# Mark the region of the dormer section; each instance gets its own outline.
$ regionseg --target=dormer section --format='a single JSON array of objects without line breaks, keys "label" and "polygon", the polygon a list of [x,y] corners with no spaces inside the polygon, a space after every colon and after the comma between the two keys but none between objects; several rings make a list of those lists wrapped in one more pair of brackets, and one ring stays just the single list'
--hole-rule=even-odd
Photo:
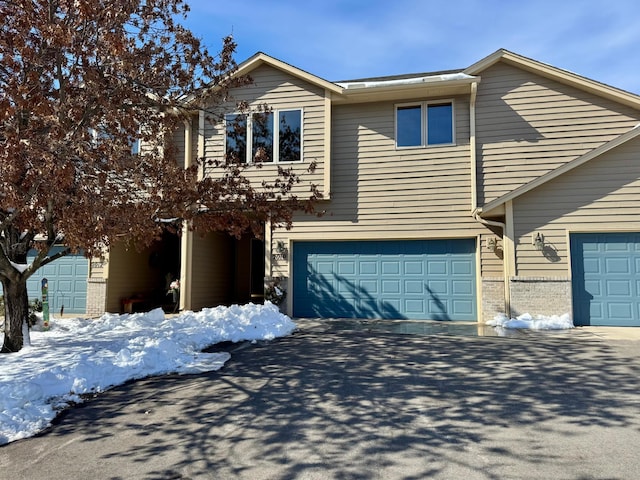
[{"label": "dormer section", "polygon": [[[221,106],[206,105],[201,115],[199,132],[201,146],[199,156],[209,160],[232,158],[238,162],[247,164],[260,163],[262,167],[248,170],[248,176],[257,182],[272,179],[278,167],[291,168],[303,176],[303,185],[315,184],[327,199],[331,193],[331,119],[332,95],[341,93],[342,88],[266,55],[260,53],[240,65],[235,77],[248,76],[251,82],[231,89],[228,102]],[[303,173],[314,163],[317,167],[313,173]],[[204,175],[215,175],[214,171],[205,166]]]}]

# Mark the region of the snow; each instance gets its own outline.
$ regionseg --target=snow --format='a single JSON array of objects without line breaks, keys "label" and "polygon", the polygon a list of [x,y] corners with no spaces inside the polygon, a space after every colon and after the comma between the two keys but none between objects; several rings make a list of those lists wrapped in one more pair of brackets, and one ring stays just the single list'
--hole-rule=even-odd
[{"label": "snow", "polygon": [[227,353],[203,353],[202,348],[224,341],[245,341],[268,340],[290,334],[297,325],[270,303],[263,305],[248,304],[243,306],[218,307],[195,312],[188,311],[174,317],[166,317],[161,309],[145,313],[117,315],[108,313],[97,319],[51,319],[49,331],[44,331],[38,324],[30,332],[31,344],[15,354],[3,355],[0,376],[0,445],[31,436],[46,428],[62,408],[83,401],[81,394],[100,392],[129,380],[170,373],[190,374],[220,369],[231,356]]},{"label": "snow", "polygon": [[515,318],[510,318],[503,314],[496,315],[493,320],[486,321],[486,324],[497,328],[514,329],[554,330],[574,328],[573,322],[570,315],[566,313],[562,315],[543,316],[539,315],[534,318],[530,313],[526,313]]},{"label": "snow", "polygon": [[336,84],[346,89],[387,87],[400,86],[428,83],[454,81],[467,81],[477,78],[463,73],[453,73],[451,74],[444,74],[418,77],[412,78],[389,80],[372,81],[350,82],[345,82],[338,83]]},{"label": "snow", "polygon": [[14,262],[10,262],[14,269],[16,269],[18,272],[23,273],[29,266],[29,264],[19,264]]}]

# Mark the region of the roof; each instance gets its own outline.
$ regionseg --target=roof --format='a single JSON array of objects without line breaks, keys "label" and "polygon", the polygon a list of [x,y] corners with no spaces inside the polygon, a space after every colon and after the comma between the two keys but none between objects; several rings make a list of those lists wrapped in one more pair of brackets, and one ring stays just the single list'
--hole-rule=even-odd
[{"label": "roof", "polygon": [[337,84],[350,83],[373,82],[383,81],[424,77],[443,75],[458,73],[462,73],[465,69],[455,69],[453,70],[447,70],[428,72],[417,73],[399,74],[385,76],[371,77],[356,79],[347,79],[333,82]]}]

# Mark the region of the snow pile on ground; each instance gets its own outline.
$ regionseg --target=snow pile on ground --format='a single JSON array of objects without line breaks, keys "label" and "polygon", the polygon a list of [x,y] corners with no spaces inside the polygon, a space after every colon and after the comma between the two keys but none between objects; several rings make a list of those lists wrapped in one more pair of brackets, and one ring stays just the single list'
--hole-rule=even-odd
[{"label": "snow pile on ground", "polygon": [[487,325],[501,328],[512,329],[556,330],[574,328],[573,322],[570,315],[566,313],[562,315],[543,316],[539,315],[534,318],[528,312],[515,318],[510,318],[503,314],[496,315],[493,320],[486,321]]},{"label": "snow pile on ground", "polygon": [[203,353],[203,348],[222,341],[267,340],[290,334],[297,326],[290,318],[280,313],[277,307],[266,301],[266,304],[210,308],[197,312],[188,311],[174,317],[168,317],[159,309],[147,313],[119,315],[106,314],[98,320],[76,319],[52,320],[50,330],[44,331],[36,326],[31,332],[31,344],[17,353],[0,356],[0,445],[35,434],[48,426],[59,410],[74,402],[82,401],[80,394],[98,392],[133,379],[169,373],[187,374],[220,369],[231,356],[227,353]]}]

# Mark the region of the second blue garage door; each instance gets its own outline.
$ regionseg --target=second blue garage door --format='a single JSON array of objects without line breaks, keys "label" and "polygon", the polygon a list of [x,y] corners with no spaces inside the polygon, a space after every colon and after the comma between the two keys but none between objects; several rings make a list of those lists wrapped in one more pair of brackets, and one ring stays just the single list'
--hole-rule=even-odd
[{"label": "second blue garage door", "polygon": [[295,242],[293,248],[293,315],[299,317],[458,320],[475,321],[477,316],[475,281],[475,239],[457,239],[451,240],[333,242]]},{"label": "second blue garage door", "polygon": [[587,233],[570,235],[574,324],[581,325],[640,326],[640,233]]}]

